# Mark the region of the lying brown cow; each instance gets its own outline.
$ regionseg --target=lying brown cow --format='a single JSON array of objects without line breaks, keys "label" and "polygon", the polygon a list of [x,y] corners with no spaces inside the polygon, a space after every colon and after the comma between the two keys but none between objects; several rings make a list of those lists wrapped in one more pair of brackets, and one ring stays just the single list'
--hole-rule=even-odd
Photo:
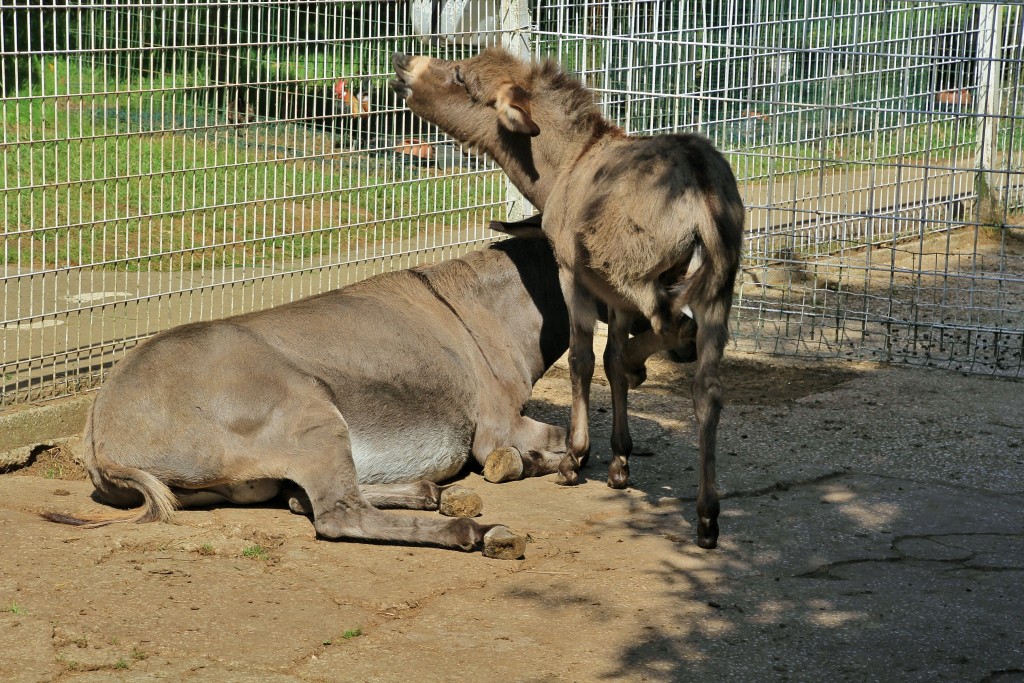
[{"label": "lying brown cow", "polygon": [[568,346],[568,320],[550,247],[543,241],[513,239],[441,264],[380,275],[344,288],[270,309],[215,321],[183,325],[155,336],[121,361],[96,396],[84,437],[85,462],[100,499],[122,506],[145,505],[138,516],[97,522],[50,514],[54,521],[100,525],[114,521],[166,520],[175,508],[224,501],[253,504],[276,496],[287,479],[305,491],[290,501],[294,511],[312,513],[315,530],[323,537],[387,541],[483,551],[491,557],[521,557],[524,541],[498,525],[481,525],[469,519],[427,519],[379,511],[378,506],[437,510],[446,492],[435,484],[457,474],[471,456],[484,466],[489,479],[502,480],[553,473],[565,452],[565,431],[521,415],[534,384]]}]

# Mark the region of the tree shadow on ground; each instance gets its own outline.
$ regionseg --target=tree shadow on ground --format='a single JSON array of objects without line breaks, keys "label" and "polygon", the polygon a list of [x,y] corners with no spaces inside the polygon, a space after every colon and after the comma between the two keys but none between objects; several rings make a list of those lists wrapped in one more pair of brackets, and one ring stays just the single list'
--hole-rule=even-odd
[{"label": "tree shadow on ground", "polygon": [[[656,595],[642,597],[662,609],[649,609],[606,647],[614,663],[602,674],[602,680],[794,680],[969,681],[1024,680],[1024,645],[1018,628],[1024,600],[1016,586],[1024,575],[1024,534],[1020,528],[1021,496],[922,478],[891,463],[874,468],[839,464],[856,461],[858,442],[834,439],[834,451],[817,461],[795,448],[785,476],[736,476],[739,485],[724,488],[721,547],[713,551],[700,550],[694,542],[696,464],[695,431],[676,377],[655,373],[647,388],[631,393],[631,424],[638,451],[657,451],[653,458],[637,458],[631,486],[647,495],[628,498],[629,514],[588,521],[588,534],[601,537],[625,534],[651,555],[630,562],[631,579],[620,587],[656,586]],[[757,470],[759,450],[752,439],[746,450],[737,445],[739,432],[771,428],[762,411],[839,387],[862,372],[832,368],[787,398],[772,390],[779,377],[768,364],[734,360],[732,370],[747,362],[744,393],[732,406],[757,406],[727,421],[718,457],[732,469]],[[591,433],[596,457],[584,471],[587,478],[603,480],[611,415],[599,409],[607,404],[607,387],[595,382]],[[607,595],[583,582],[516,593],[514,597],[547,604],[568,599],[575,604],[600,603]],[[877,420],[875,401],[838,400],[847,424]],[[568,420],[568,407],[540,397],[531,403],[530,415],[546,421]],[[929,440],[928,419],[921,419],[920,434],[904,434],[908,440]],[[834,437],[825,431],[804,436],[827,444]],[[783,430],[790,412],[771,414]],[[894,460],[902,455],[893,448],[885,456]],[[652,551],[651,538],[661,539]]]}]

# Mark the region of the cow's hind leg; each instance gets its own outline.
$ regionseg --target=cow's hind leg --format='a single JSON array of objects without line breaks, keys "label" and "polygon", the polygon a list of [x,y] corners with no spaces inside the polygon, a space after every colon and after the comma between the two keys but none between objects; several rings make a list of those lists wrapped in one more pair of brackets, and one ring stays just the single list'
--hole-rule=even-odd
[{"label": "cow's hind leg", "polygon": [[[434,511],[439,511],[446,516],[473,517],[479,514],[483,506],[482,500],[478,494],[459,486],[443,486],[425,480],[415,482],[396,484],[360,484],[359,489],[366,500],[374,507],[380,509],[400,509]],[[312,515],[312,507],[308,497],[302,489],[293,485],[286,492],[289,508],[297,514]]]},{"label": "cow's hind leg", "polygon": [[[351,539],[409,544],[421,544],[466,550],[481,549],[489,554],[484,537],[495,529],[506,530],[498,525],[480,525],[469,519],[442,520],[401,515],[375,509],[358,487],[347,425],[335,406],[324,396],[291,396],[296,404],[278,412],[280,423],[270,427],[282,436],[280,445],[288,450],[281,478],[289,479],[302,488],[308,496],[315,529],[320,536],[331,539]],[[516,552],[522,554],[522,542],[510,545],[505,541],[498,543],[498,556],[505,557]]]},{"label": "cow's hind leg", "polygon": [[252,480],[200,489],[186,489],[171,487],[181,508],[201,507],[226,503],[245,505],[262,503],[273,499],[281,492],[282,482],[274,479],[257,479]]}]

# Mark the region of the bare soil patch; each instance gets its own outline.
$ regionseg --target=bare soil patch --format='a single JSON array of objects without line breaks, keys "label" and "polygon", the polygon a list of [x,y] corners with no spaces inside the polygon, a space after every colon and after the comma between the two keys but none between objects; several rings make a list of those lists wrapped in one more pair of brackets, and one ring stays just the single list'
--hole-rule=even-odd
[{"label": "bare soil patch", "polygon": [[[558,487],[551,477],[492,485],[470,472],[459,482],[484,496],[483,522],[502,522],[528,537],[525,560],[497,562],[475,553],[317,540],[310,521],[279,504],[180,511],[171,524],[119,525],[87,530],[51,524],[37,517],[38,511],[112,512],[89,498],[92,490],[61,448],[38,453],[29,468],[0,476],[0,680],[80,682],[163,679],[183,681],[681,681],[939,681],[986,680],[1024,669],[1024,645],[1019,632],[1024,571],[1024,462],[1020,384],[922,369],[905,370],[861,364],[803,363],[733,352],[722,368],[728,399],[719,436],[719,479],[723,491],[722,542],[718,551],[704,552],[693,543],[693,493],[696,478],[688,367],[652,361],[647,384],[630,395],[636,456],[630,490],[614,491],[604,485],[610,423],[607,386],[594,383],[594,457],[579,488]],[[570,395],[561,365],[539,383],[529,412],[547,419],[566,419]]]},{"label": "bare soil patch", "polygon": [[33,476],[53,480],[76,481],[82,481],[87,479],[87,475],[80,461],[76,456],[71,447],[67,445],[56,445],[33,453],[27,465],[10,473],[14,476]]}]

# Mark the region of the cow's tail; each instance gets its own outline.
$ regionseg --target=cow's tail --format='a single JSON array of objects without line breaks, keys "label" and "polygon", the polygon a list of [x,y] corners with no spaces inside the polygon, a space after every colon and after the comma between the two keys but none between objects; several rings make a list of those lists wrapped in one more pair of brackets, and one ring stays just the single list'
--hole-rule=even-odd
[{"label": "cow's tail", "polygon": [[42,517],[52,522],[90,528],[95,528],[123,522],[140,523],[169,520],[178,505],[177,498],[168,486],[153,475],[143,470],[118,464],[96,452],[94,436],[93,411],[89,412],[83,441],[87,469],[94,485],[102,498],[106,492],[107,497],[117,499],[127,491],[135,491],[143,497],[143,506],[136,514],[124,516],[101,516],[79,517],[62,513],[50,512],[41,513]]}]

